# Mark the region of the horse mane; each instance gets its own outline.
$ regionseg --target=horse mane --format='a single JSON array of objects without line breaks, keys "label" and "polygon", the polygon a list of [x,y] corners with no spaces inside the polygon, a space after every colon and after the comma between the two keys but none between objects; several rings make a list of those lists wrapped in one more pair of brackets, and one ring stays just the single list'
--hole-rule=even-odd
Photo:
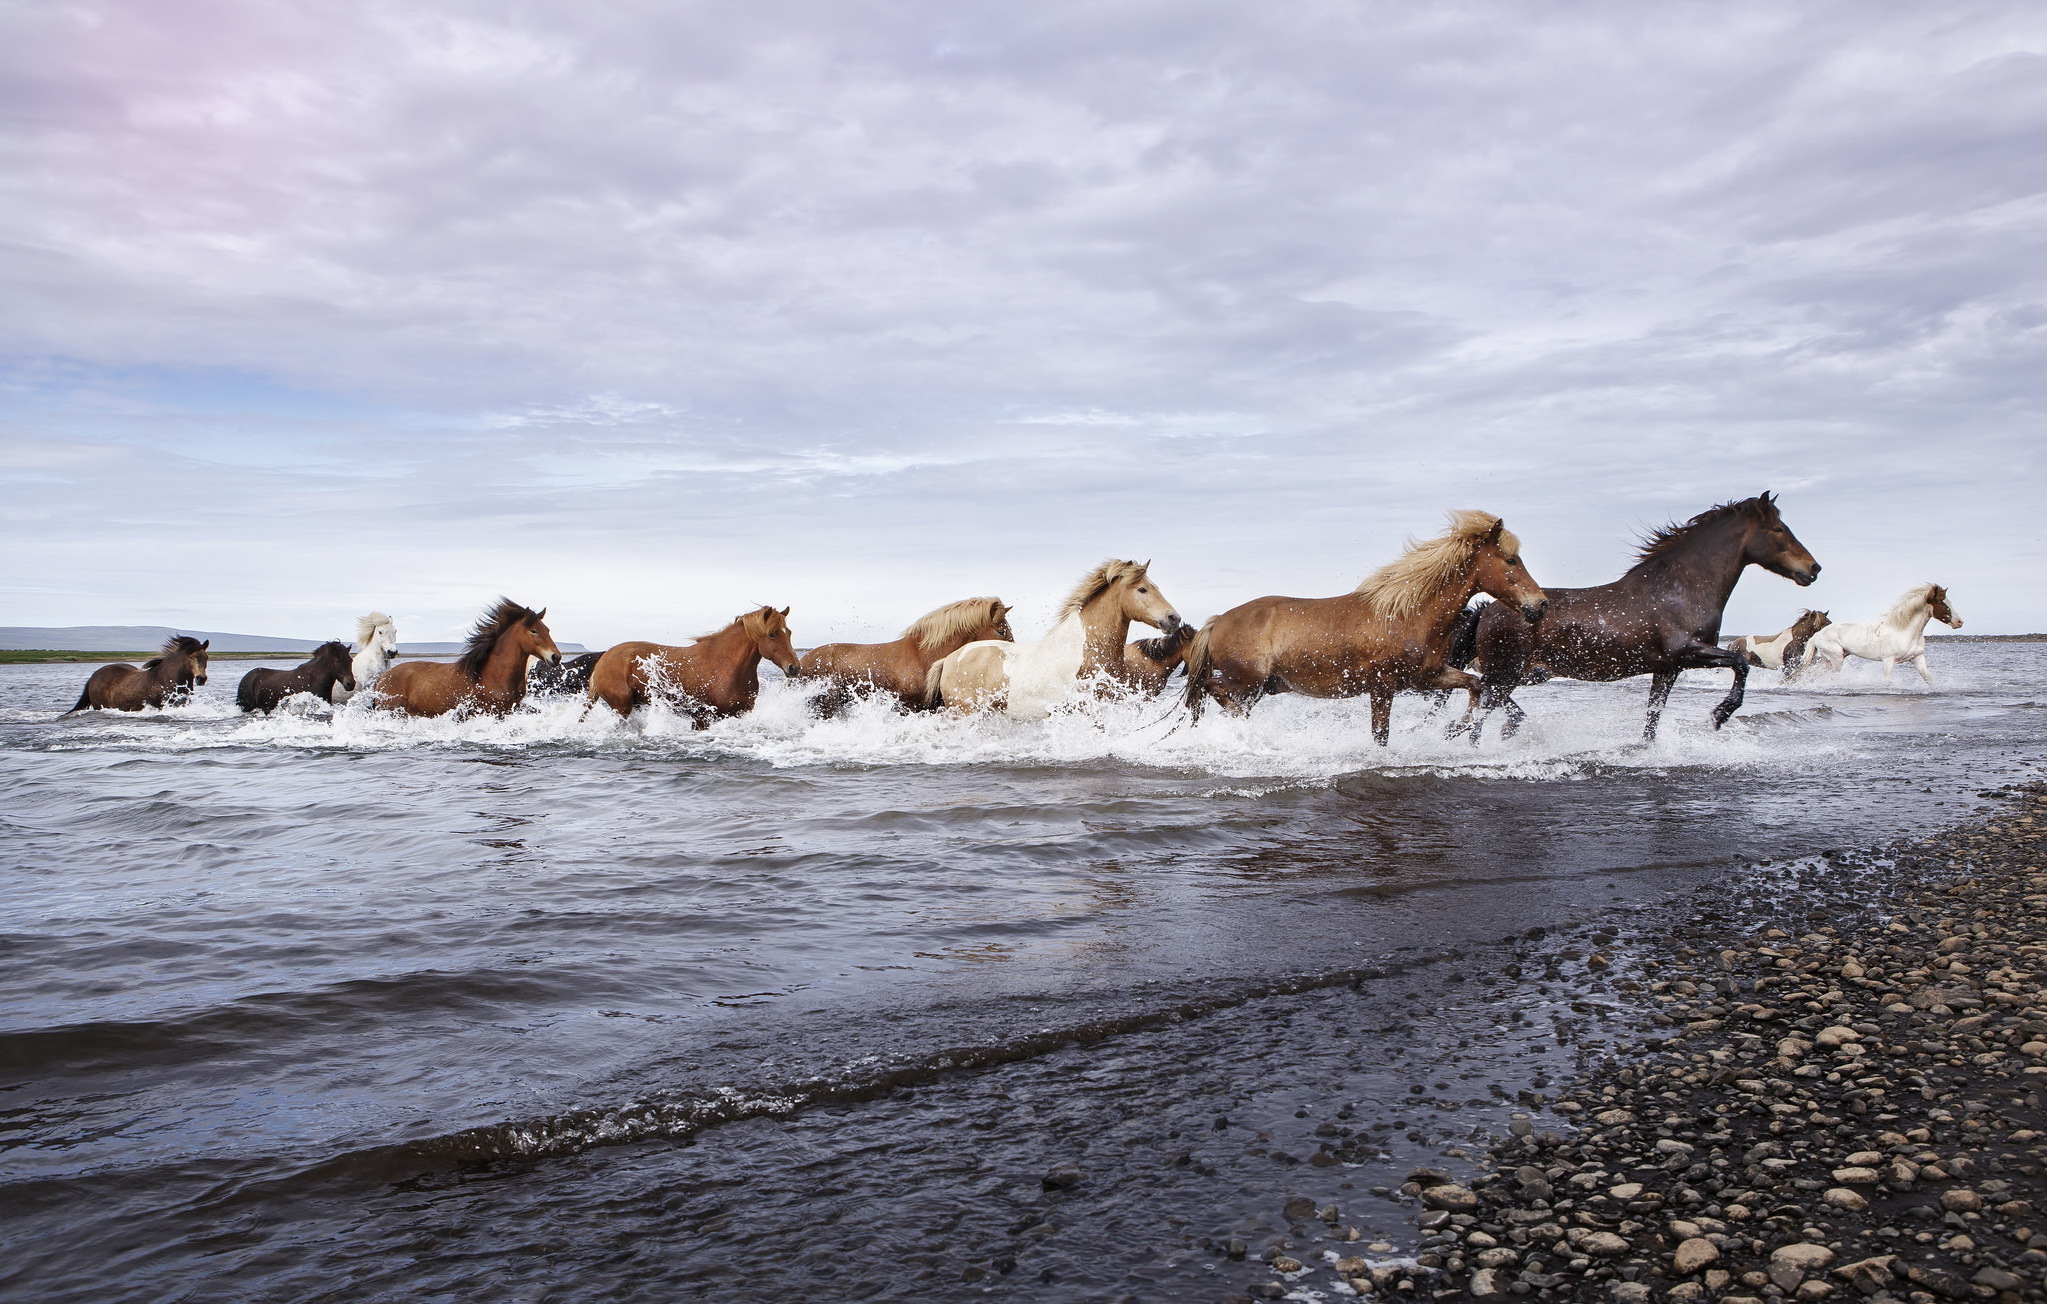
[{"label": "horse mane", "polygon": [[370,640],[381,625],[392,625],[395,633],[395,625],[390,616],[374,611],[359,618],[355,640],[357,649],[367,649]]},{"label": "horse mane", "polygon": [[1753,498],[1725,502],[1711,507],[1682,523],[1673,523],[1651,530],[1638,546],[1636,568],[1662,557],[1682,544],[1693,532],[1736,516],[1747,516],[1760,521],[1776,516],[1775,498],[1766,492]]},{"label": "horse mane", "polygon": [[1100,564],[1081,579],[1059,608],[1054,623],[1058,624],[1081,611],[1086,604],[1117,582],[1126,579],[1134,580],[1145,575],[1148,565],[1125,560],[1109,559]]},{"label": "horse mane", "polygon": [[1193,625],[1183,624],[1174,634],[1157,636],[1133,642],[1140,653],[1153,662],[1162,662],[1177,655],[1194,637],[1197,631]]},{"label": "horse mane", "polygon": [[1914,586],[1906,591],[1893,605],[1886,615],[1886,621],[1894,618],[1902,621],[1908,618],[1922,605],[1930,605],[1930,595],[1939,585],[1932,583],[1926,583]]},{"label": "horse mane", "polygon": [[337,655],[344,660],[348,660],[351,655],[351,650],[347,644],[339,640],[329,640],[319,646],[310,654],[312,658],[317,658],[325,654]]},{"label": "horse mane", "polygon": [[190,655],[197,655],[205,650],[200,640],[189,636],[173,635],[164,642],[160,650],[166,656],[179,653]]},{"label": "horse mane", "polygon": [[928,652],[993,621],[996,610],[1001,604],[1000,598],[974,597],[946,604],[927,613],[904,629],[900,637],[905,640],[914,639]]},{"label": "horse mane", "polygon": [[1425,541],[1408,540],[1403,556],[1371,573],[1353,589],[1381,614],[1401,619],[1414,613],[1426,599],[1448,585],[1495,529],[1499,529],[1498,546],[1509,555],[1519,554],[1519,538],[1502,528],[1501,518],[1480,510],[1461,509],[1448,512],[1450,528],[1444,536]]},{"label": "horse mane", "polygon": [[496,642],[515,625],[537,617],[538,613],[502,596],[498,602],[478,619],[466,641],[465,647],[455,663],[468,678],[480,679]]}]

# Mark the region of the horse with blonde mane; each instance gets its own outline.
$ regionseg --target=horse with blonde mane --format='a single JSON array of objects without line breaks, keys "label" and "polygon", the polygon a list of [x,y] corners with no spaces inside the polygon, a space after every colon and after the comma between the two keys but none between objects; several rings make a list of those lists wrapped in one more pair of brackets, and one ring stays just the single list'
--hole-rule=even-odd
[{"label": "horse with blonde mane", "polygon": [[1962,620],[1954,613],[1944,586],[1929,583],[1915,586],[1901,596],[1880,621],[1832,623],[1818,633],[1809,644],[1810,668],[1839,672],[1850,656],[1883,662],[1885,685],[1892,683],[1895,665],[1902,660],[1913,664],[1929,687],[1935,685],[1925,659],[1925,625],[1934,618],[1953,629],[1962,629]]},{"label": "horse with blonde mane", "polygon": [[412,661],[392,667],[381,676],[371,691],[375,707],[430,717],[464,709],[503,716],[521,704],[526,694],[528,658],[536,656],[558,664],[561,656],[544,621],[545,609],[535,612],[507,598],[502,598],[476,621],[462,653],[451,663]]},{"label": "horse with blonde mane", "polygon": [[1019,718],[1041,718],[1074,697],[1079,684],[1087,680],[1116,681],[1124,666],[1124,645],[1133,620],[1173,635],[1185,623],[1148,575],[1148,563],[1108,559],[1084,576],[1062,604],[1051,632],[1035,642],[978,641],[967,644],[934,663],[927,676],[923,704],[928,710],[943,706],[959,711],[994,710]]},{"label": "horse with blonde mane", "polygon": [[1246,714],[1267,693],[1291,691],[1322,699],[1370,695],[1372,735],[1381,746],[1389,743],[1391,702],[1399,691],[1465,689],[1476,709],[1480,679],[1449,666],[1453,628],[1469,599],[1484,591],[1532,624],[1542,616],[1548,599],[1521,562],[1519,542],[1498,517],[1475,509],[1449,512],[1450,530],[1438,539],[1410,543],[1402,557],[1370,574],[1352,593],[1328,598],[1259,597],[1208,621],[1187,653],[1186,703],[1198,723],[1205,700],[1212,698],[1233,714]]},{"label": "horse with blonde mane", "polygon": [[1813,635],[1830,624],[1829,613],[1807,609],[1802,611],[1792,625],[1774,635],[1739,636],[1726,644],[1728,650],[1746,657],[1751,666],[1779,670],[1788,677],[1795,676],[1802,667],[1808,644]]},{"label": "horse with blonde mane", "polygon": [[803,679],[823,681],[826,689],[814,699],[815,708],[827,717],[837,714],[858,693],[875,692],[893,695],[904,708],[921,709],[931,666],[970,642],[1014,640],[1007,616],[1012,609],[996,597],[975,597],[948,603],[920,617],[891,642],[872,644],[832,643],[809,650],[798,662]]},{"label": "horse with blonde mane", "polygon": [[592,703],[602,702],[624,718],[636,707],[658,699],[691,718],[694,728],[707,728],[715,719],[743,714],[755,707],[759,689],[758,665],[764,657],[794,679],[800,672],[787,619],[789,610],[763,606],[734,619],[729,625],[684,647],[642,642],[620,643],[601,654],[591,672],[588,691]]},{"label": "horse with blonde mane", "polygon": [[329,700],[337,705],[346,704],[357,690],[369,687],[389,666],[399,647],[393,618],[383,613],[374,611],[359,618],[351,669],[354,683],[346,685],[337,680],[329,695]]},{"label": "horse with blonde mane", "polygon": [[190,697],[194,684],[204,685],[207,681],[210,639],[203,641],[175,634],[164,642],[160,655],[146,661],[140,668],[125,664],[108,664],[93,671],[70,713],[88,709],[109,709],[136,711],[184,704]]}]

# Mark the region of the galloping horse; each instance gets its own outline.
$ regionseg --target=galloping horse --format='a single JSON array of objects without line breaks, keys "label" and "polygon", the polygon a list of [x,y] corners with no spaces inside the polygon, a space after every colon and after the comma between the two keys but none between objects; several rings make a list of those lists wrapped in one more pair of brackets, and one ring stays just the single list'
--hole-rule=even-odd
[{"label": "galloping horse", "polygon": [[1808,643],[1813,635],[1830,624],[1829,613],[1804,609],[1792,625],[1774,635],[1739,636],[1726,644],[1728,650],[1745,656],[1751,666],[1780,670],[1788,677],[1795,676],[1802,666]]},{"label": "galloping horse", "polygon": [[330,700],[337,705],[347,703],[357,686],[368,687],[387,669],[398,647],[395,625],[389,615],[374,611],[359,618],[352,667],[354,683],[344,686],[338,683],[329,691]]},{"label": "galloping horse", "polygon": [[1398,690],[1467,690],[1476,709],[1479,680],[1448,665],[1453,629],[1466,603],[1479,591],[1490,593],[1523,624],[1541,618],[1547,597],[1519,560],[1519,541],[1490,513],[1465,510],[1450,512],[1451,530],[1440,538],[1410,545],[1402,557],[1372,573],[1351,594],[1315,599],[1270,596],[1252,600],[1208,621],[1189,650],[1186,702],[1198,722],[1205,699],[1212,697],[1232,713],[1244,714],[1268,692],[1294,691],[1322,699],[1370,695],[1372,733],[1380,745],[1389,743],[1391,701]]},{"label": "galloping horse", "polygon": [[904,707],[921,708],[925,696],[926,680],[934,662],[975,641],[1012,641],[1014,636],[1007,619],[1011,608],[995,597],[978,597],[957,601],[931,611],[907,627],[896,641],[877,644],[824,644],[805,653],[799,662],[802,678],[827,680],[828,687],[816,700],[817,708],[826,716],[834,715],[859,691],[869,688],[894,695]]},{"label": "galloping horse", "polygon": [[800,672],[787,619],[788,610],[764,606],[734,619],[729,625],[684,647],[634,641],[614,646],[600,656],[590,676],[589,693],[593,702],[604,702],[621,716],[657,697],[691,718],[696,729],[707,728],[714,719],[742,714],[753,709],[759,690],[758,664],[764,657],[794,679]]},{"label": "galloping horse", "polygon": [[352,692],[358,683],[352,668],[348,646],[339,641],[331,641],[318,647],[307,661],[290,671],[262,668],[248,671],[237,685],[236,703],[243,712],[271,712],[287,697],[304,691],[326,700],[337,687]]},{"label": "galloping horse", "polygon": [[92,708],[138,711],[181,704],[189,698],[194,684],[206,684],[209,641],[174,635],[165,642],[160,656],[147,660],[140,668],[124,664],[110,664],[99,668],[90,676],[72,712]]},{"label": "galloping horse", "polygon": [[1652,675],[1644,738],[1653,741],[1664,705],[1679,673],[1687,669],[1728,668],[1735,674],[1731,692],[1711,713],[1716,729],[1742,704],[1749,663],[1744,656],[1717,646],[1723,609],[1746,566],[1755,564],[1807,587],[1819,576],[1820,565],[1782,522],[1773,494],[1766,494],[1716,506],[1683,523],[1656,530],[1640,549],[1637,562],[1618,580],[1599,587],[1550,590],[1552,602],[1546,617],[1534,627],[1493,605],[1465,614],[1452,663],[1462,667],[1475,658],[1483,673],[1482,713],[1504,705],[1509,717],[1502,733],[1511,735],[1526,714],[1511,698],[1514,688],[1559,676],[1603,683],[1645,673]]},{"label": "galloping horse", "polygon": [[1171,634],[1126,643],[1120,675],[1116,676],[1122,683],[1144,696],[1155,697],[1162,693],[1175,670],[1185,663],[1188,650],[1197,634],[1195,626],[1183,624]]},{"label": "galloping horse", "polygon": [[1896,663],[1909,660],[1930,687],[1934,682],[1926,665],[1924,629],[1929,619],[1936,619],[1953,629],[1962,629],[1962,620],[1955,615],[1943,586],[1929,583],[1910,588],[1880,621],[1831,624],[1810,642],[1811,667],[1839,671],[1850,655],[1883,662],[1885,684],[1891,684]]},{"label": "galloping horse", "polygon": [[453,663],[412,661],[393,666],[378,680],[373,690],[374,705],[419,716],[438,716],[463,707],[498,715],[507,714],[522,702],[526,693],[528,657],[537,656],[557,664],[561,658],[544,620],[545,608],[537,613],[503,597],[474,626],[463,651]]},{"label": "galloping horse", "polygon": [[965,711],[998,710],[1019,718],[1041,718],[1072,696],[1079,681],[1098,677],[1114,681],[1123,669],[1125,639],[1133,619],[1172,635],[1185,623],[1148,576],[1148,564],[1109,559],[1085,575],[1061,606],[1055,625],[1045,638],[1034,642],[980,641],[969,643],[934,663],[927,676],[923,705],[930,710],[943,706]]}]

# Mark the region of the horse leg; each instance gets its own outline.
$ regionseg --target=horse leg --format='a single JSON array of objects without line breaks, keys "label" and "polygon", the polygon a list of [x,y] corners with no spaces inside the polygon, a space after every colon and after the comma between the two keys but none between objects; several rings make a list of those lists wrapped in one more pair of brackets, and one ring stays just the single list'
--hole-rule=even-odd
[{"label": "horse leg", "polygon": [[1676,680],[1678,671],[1653,673],[1643,738],[1644,743],[1653,743],[1656,738],[1660,718]]},{"label": "horse leg", "polygon": [[1896,658],[1887,655],[1883,660],[1884,683],[1888,687],[1892,685],[1893,681]]},{"label": "horse leg", "polygon": [[1745,701],[1745,687],[1749,669],[1745,658],[1736,658],[1730,666],[1733,676],[1728,696],[1713,709],[1712,718],[1716,729],[1720,728]]},{"label": "horse leg", "polygon": [[1925,684],[1930,687],[1936,687],[1935,682],[1929,671],[1924,653],[1922,652],[1912,657],[1912,663],[1921,675]]},{"label": "horse leg", "polygon": [[1392,692],[1375,692],[1371,696],[1371,724],[1373,736],[1377,744],[1383,747],[1390,744],[1390,717],[1392,701]]}]

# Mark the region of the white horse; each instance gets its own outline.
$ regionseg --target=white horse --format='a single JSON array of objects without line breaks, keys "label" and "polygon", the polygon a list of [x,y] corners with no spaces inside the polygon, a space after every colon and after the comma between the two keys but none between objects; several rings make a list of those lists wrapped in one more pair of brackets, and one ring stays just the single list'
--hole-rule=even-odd
[{"label": "white horse", "polygon": [[1912,662],[1928,685],[1934,684],[1926,663],[1924,629],[1929,619],[1938,619],[1953,629],[1961,629],[1963,621],[1954,614],[1943,586],[1929,583],[1910,588],[1880,621],[1833,623],[1820,630],[1808,644],[1809,666],[1839,671],[1850,656],[1883,662],[1885,683],[1891,683],[1895,665],[1902,660]]},{"label": "white horse", "polygon": [[1185,623],[1148,576],[1148,564],[1110,559],[1087,574],[1067,598],[1049,635],[1035,642],[979,641],[967,644],[935,663],[927,675],[924,704],[927,709],[943,706],[963,711],[998,710],[1014,717],[1036,719],[1072,698],[1081,681],[1099,678],[1105,683],[1120,679],[1124,663],[1124,645],[1133,619],[1171,635]]},{"label": "white horse", "polygon": [[[395,625],[390,616],[374,611],[359,618],[352,667],[358,691],[367,690],[387,668],[398,647]],[[330,700],[337,705],[346,703],[354,694],[337,683],[330,693]]]}]

